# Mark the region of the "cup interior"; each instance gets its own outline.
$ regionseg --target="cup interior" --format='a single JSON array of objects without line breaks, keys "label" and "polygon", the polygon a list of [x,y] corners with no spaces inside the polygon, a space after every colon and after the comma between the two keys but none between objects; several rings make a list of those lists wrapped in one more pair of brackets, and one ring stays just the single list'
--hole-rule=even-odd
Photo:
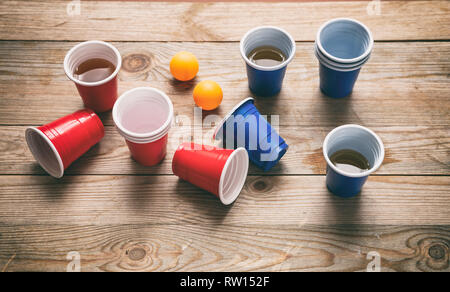
[{"label": "cup interior", "polygon": [[[325,158],[329,166],[333,168],[337,172],[350,177],[361,177],[366,176],[377,169],[381,164],[384,158],[384,147],[380,138],[372,131],[364,127],[356,125],[345,125],[332,130],[327,136],[324,143],[323,149]],[[346,173],[336,168],[331,162],[330,157],[337,151],[347,149],[356,151],[363,155],[368,161],[371,167],[368,171],[358,174]]]},{"label": "cup interior", "polygon": [[[120,54],[116,48],[110,44],[100,41],[87,41],[79,44],[71,49],[67,54],[64,61],[64,66],[66,75],[72,80],[77,83],[83,85],[91,86],[95,85],[99,85],[105,83],[114,77],[119,72],[121,65],[121,58]],[[81,64],[86,61],[95,58],[100,58],[108,61],[112,63],[117,69],[109,76],[105,79],[97,82],[88,82],[77,80],[74,76],[75,69]]]},{"label": "cup interior", "polygon": [[113,109],[113,119],[121,134],[130,141],[138,143],[151,142],[160,138],[168,132],[172,120],[173,112],[173,105],[169,98],[165,94],[158,90],[146,87],[142,87],[133,89],[123,94],[116,102]]},{"label": "cup interior", "polygon": [[363,58],[369,54],[373,45],[373,39],[371,34],[367,27],[366,27],[361,23],[351,19],[337,19],[327,23],[321,28],[317,39],[319,47],[325,54],[335,58],[352,61],[356,59]]},{"label": "cup interior", "polygon": [[243,107],[247,105],[247,103],[254,103],[254,99],[252,97],[248,97],[240,102],[234,106],[232,110],[224,117],[220,123],[218,123],[216,127],[214,132],[213,137],[216,140],[220,140],[224,138],[223,135],[223,129],[224,125],[226,128],[227,121],[232,117],[234,117],[234,114]]},{"label": "cup interior", "polygon": [[[282,68],[288,64],[292,59],[295,53],[296,47],[295,42],[291,36],[285,31],[275,27],[259,27],[250,31],[245,35],[241,41],[240,46],[242,57],[245,59],[246,63],[258,69],[265,70],[274,70]],[[255,49],[263,46],[269,46],[274,47],[278,49],[283,53],[286,58],[284,62],[276,66],[272,67],[263,67],[255,64],[248,59],[248,55]]]},{"label": "cup interior", "polygon": [[39,130],[35,128],[27,128],[25,135],[28,146],[32,154],[38,163],[52,176],[58,178],[62,177],[64,172],[64,168],[61,157],[54,146],[48,138]]},{"label": "cup interior", "polygon": [[237,148],[230,156],[227,161],[222,172],[219,185],[219,196],[222,203],[226,205],[230,204],[236,200],[240,193],[246,180],[249,164],[249,160],[247,151],[243,148]]}]

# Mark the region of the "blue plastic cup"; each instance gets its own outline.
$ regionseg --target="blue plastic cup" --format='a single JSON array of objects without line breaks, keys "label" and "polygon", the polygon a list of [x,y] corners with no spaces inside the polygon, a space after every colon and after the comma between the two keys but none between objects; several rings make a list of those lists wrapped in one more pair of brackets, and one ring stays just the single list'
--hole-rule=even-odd
[{"label": "blue plastic cup", "polygon": [[[369,175],[380,167],[384,158],[384,147],[382,141],[374,132],[369,129],[358,125],[351,124],[338,127],[331,131],[326,137],[323,144],[323,152],[327,165],[326,184],[328,189],[334,194],[341,197],[352,197],[359,194]],[[356,151],[363,155],[369,161],[370,169],[361,173],[349,173],[337,168],[331,161],[330,158],[336,151],[347,149]]]},{"label": "blue plastic cup", "polygon": [[373,38],[369,29],[363,24],[355,20],[346,18],[338,18],[326,22],[319,30],[317,34],[315,48],[315,54],[320,63],[320,86],[321,90],[325,95],[336,98],[346,97],[351,94],[361,68],[369,60],[373,47]]},{"label": "blue plastic cup", "polygon": [[254,98],[247,98],[235,106],[230,112],[216,127],[214,135],[214,139],[221,140],[224,148],[235,149],[239,147],[244,147],[247,151],[249,155],[249,159],[260,168],[267,171],[274,167],[286,152],[289,147],[286,142],[258,111],[254,104]]},{"label": "blue plastic cup", "polygon": [[350,95],[353,90],[356,81],[360,72],[360,68],[354,70],[348,71],[342,71],[328,66],[321,63],[319,65],[320,87],[321,91],[326,95],[330,97],[337,98],[341,98]]},{"label": "blue plastic cup", "polygon": [[[248,31],[240,41],[240,51],[243,59],[245,60],[249,85],[250,90],[256,95],[261,96],[272,96],[278,94],[281,89],[287,66],[291,61],[295,55],[296,47],[294,39],[284,30],[273,26],[261,26]],[[276,66],[270,67],[266,67],[258,65],[250,61],[248,55],[255,49],[262,46],[269,46],[277,48],[283,53],[286,58],[284,62]]]}]

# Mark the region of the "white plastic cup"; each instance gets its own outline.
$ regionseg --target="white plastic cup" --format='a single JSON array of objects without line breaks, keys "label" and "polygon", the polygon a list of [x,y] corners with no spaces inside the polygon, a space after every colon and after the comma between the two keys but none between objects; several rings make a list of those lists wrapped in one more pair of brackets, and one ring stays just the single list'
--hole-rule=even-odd
[{"label": "white plastic cup", "polygon": [[167,145],[168,135],[173,119],[173,105],[169,97],[163,92],[157,89],[149,87],[138,87],[130,90],[122,94],[117,100],[112,111],[113,119],[118,131],[125,139],[130,150],[132,156],[135,160],[144,165],[149,166],[157,164],[165,157]]}]

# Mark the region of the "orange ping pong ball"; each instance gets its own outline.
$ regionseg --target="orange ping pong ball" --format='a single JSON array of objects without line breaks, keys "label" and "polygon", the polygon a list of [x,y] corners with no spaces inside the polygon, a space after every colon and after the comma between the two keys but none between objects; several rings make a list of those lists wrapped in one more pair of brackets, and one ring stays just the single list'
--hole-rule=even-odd
[{"label": "orange ping pong ball", "polygon": [[197,84],[193,92],[193,97],[195,102],[198,106],[204,110],[212,110],[217,108],[221,104],[223,97],[223,93],[221,88],[215,81],[206,80]]},{"label": "orange ping pong ball", "polygon": [[181,51],[174,55],[170,63],[170,71],[174,78],[180,81],[186,81],[190,80],[194,78],[198,72],[199,68],[198,60],[191,52]]}]

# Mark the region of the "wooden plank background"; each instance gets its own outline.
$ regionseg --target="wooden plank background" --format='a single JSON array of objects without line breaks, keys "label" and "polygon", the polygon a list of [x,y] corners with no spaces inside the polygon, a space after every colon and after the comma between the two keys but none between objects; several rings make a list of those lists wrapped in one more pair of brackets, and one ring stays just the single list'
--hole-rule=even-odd
[{"label": "wooden plank background", "polygon": [[0,38],[11,40],[73,40],[102,39],[112,41],[214,41],[218,42],[239,40],[247,30],[262,24],[279,26],[291,32],[296,41],[313,41],[319,25],[331,18],[342,17],[353,17],[362,21],[372,29],[374,36],[377,40],[448,40],[450,36],[450,28],[446,25],[450,19],[448,1],[382,1],[381,15],[368,15],[367,10],[368,1],[352,1],[348,2],[338,1],[291,3],[171,3],[139,1],[135,2],[105,1],[82,1],[81,13],[75,17],[68,17],[66,10],[68,1],[36,1],[1,1],[0,6],[2,13]]},{"label": "wooden plank background", "polygon": [[[97,1],[81,1],[81,15],[71,17],[66,14],[67,1],[0,1],[0,210],[0,271],[66,271],[68,251],[80,252],[83,271],[365,271],[369,251],[376,251],[382,256],[382,271],[449,271],[450,225],[450,82],[450,1],[382,1],[381,15],[368,15],[366,1],[281,3],[173,3]],[[176,115],[193,118],[192,88],[200,80],[213,79],[224,89],[224,101],[218,109],[209,113],[221,118],[241,99],[250,95],[243,63],[238,51],[239,39],[249,28],[265,24],[277,25],[288,30],[297,41],[297,54],[289,67],[281,94],[275,98],[256,98],[256,104],[262,113],[280,115],[280,132],[290,145],[289,151],[275,168],[266,174],[252,165],[240,198],[231,206],[225,207],[211,195],[173,176],[170,161],[180,140],[193,138],[211,144],[212,123],[191,125],[179,118],[171,131],[168,155],[159,166],[143,167],[133,161],[123,140],[114,128],[110,113],[100,115],[107,129],[105,138],[67,170],[65,177],[59,180],[49,177],[34,161],[23,140],[26,127],[40,125],[81,108],[82,103],[73,85],[64,74],[62,63],[66,51],[79,41],[94,39],[111,40],[123,55],[123,67],[120,73],[119,93],[138,86],[152,86],[164,90],[174,102]],[[336,100],[323,96],[318,89],[318,66],[312,50],[315,33],[322,22],[335,17],[353,17],[368,24],[377,40],[371,60],[364,66],[351,98]],[[369,127],[379,134],[385,144],[386,156],[382,167],[370,178],[361,194],[353,199],[341,199],[330,194],[325,187],[325,165],[321,147],[324,137],[332,128],[345,123],[357,123]],[[171,56],[182,49],[192,51],[200,60],[200,72],[194,81],[183,83],[173,80],[168,69]]]}]

